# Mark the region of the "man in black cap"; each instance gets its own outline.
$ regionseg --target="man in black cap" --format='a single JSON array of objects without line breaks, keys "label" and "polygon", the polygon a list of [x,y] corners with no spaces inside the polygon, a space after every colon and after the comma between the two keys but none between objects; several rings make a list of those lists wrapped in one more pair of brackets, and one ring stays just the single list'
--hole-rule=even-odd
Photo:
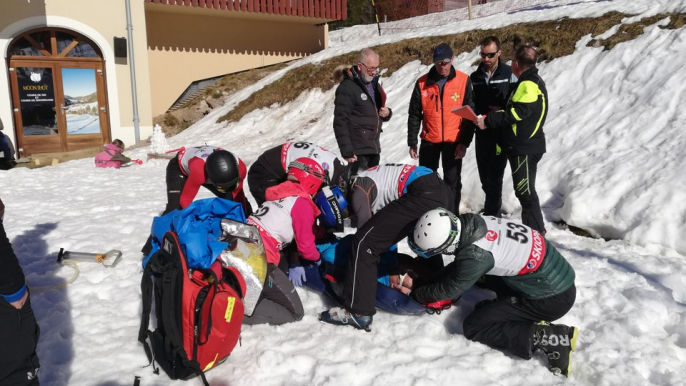
[{"label": "man in black cap", "polygon": [[[434,50],[433,60],[434,66],[416,82],[409,106],[408,129],[408,143],[410,156],[414,159],[419,158],[419,165],[424,166],[436,171],[439,165],[439,159],[442,158],[442,164],[444,180],[453,189],[455,196],[455,210],[458,214],[461,195],[461,175],[462,161],[474,134],[474,124],[452,113],[452,109],[467,105],[474,109],[472,84],[468,75],[456,70],[452,65],[454,58],[453,51],[447,43],[440,43]],[[421,127],[419,151],[417,136]]]}]

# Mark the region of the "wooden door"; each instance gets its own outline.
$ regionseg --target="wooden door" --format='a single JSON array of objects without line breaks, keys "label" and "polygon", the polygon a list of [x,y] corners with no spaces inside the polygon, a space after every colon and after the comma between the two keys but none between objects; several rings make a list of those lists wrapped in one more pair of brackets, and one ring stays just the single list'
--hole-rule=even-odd
[{"label": "wooden door", "polygon": [[21,156],[39,153],[60,152],[99,147],[111,140],[110,136],[105,76],[102,56],[98,48],[88,39],[74,32],[61,29],[44,28],[26,32],[14,39],[10,46],[9,72],[12,92],[16,135]]}]

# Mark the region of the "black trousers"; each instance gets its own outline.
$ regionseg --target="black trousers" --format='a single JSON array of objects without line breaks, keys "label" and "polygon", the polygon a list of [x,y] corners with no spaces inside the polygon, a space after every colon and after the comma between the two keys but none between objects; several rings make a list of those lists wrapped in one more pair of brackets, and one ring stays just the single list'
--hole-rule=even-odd
[{"label": "black trousers", "polygon": [[455,159],[454,155],[458,143],[443,142],[445,143],[432,143],[425,141],[421,141],[419,152],[419,165],[429,168],[436,172],[439,165],[439,159],[441,159],[444,180],[449,187],[453,190],[455,214],[459,214],[459,206],[461,199],[461,187],[462,189],[461,179],[462,159]]},{"label": "black trousers", "polygon": [[265,195],[266,191],[269,187],[275,186],[287,180],[287,173],[282,173],[282,175],[277,177],[274,172],[275,171],[270,170],[257,160],[249,169],[247,176],[248,184],[250,191],[258,206],[259,206],[266,201]]},{"label": "black trousers", "polygon": [[541,153],[536,155],[509,155],[508,158],[512,173],[512,178],[516,197],[518,198],[522,207],[522,223],[538,231],[543,234],[546,232],[539,200],[535,187],[537,169],[537,165],[542,157]]},{"label": "black trousers", "polygon": [[248,325],[263,324],[278,325],[301,320],[304,315],[304,309],[298,294],[295,288],[284,272],[279,269],[273,264],[269,264],[267,276],[262,293],[252,316],[244,318],[243,323]]},{"label": "black trousers", "polygon": [[531,359],[534,350],[533,339],[535,331],[535,323],[542,321],[551,322],[560,318],[566,314],[574,304],[576,295],[576,289],[573,284],[567,291],[551,297],[537,300],[525,299],[507,291],[498,293],[498,299],[494,301],[485,301],[477,305],[473,313],[466,318],[463,324],[464,336],[471,340],[479,342],[494,348],[501,349],[525,359]]},{"label": "black trousers", "polygon": [[265,195],[266,191],[269,187],[275,186],[287,180],[287,171],[283,169],[281,162],[281,146],[270,149],[263,153],[251,166],[248,171],[247,178],[250,191],[258,206],[266,201]]},{"label": "black trousers", "polygon": [[417,178],[409,185],[407,194],[392,202],[376,213],[356,232],[344,282],[344,307],[354,314],[371,315],[375,313],[375,300],[377,284],[377,270],[380,254],[407,236],[410,230],[421,216],[428,211],[440,207],[452,210],[454,199],[452,191],[445,182],[440,179],[436,173]]},{"label": "black trousers", "polygon": [[478,170],[482,188],[485,194],[484,215],[500,217],[501,215],[503,178],[507,162],[507,157],[499,151],[498,146],[496,141],[484,134],[477,134],[475,140],[475,152]]},{"label": "black trousers", "polygon": [[358,160],[354,163],[358,169],[352,169],[359,171],[364,171],[371,167],[378,166],[380,161],[380,154],[368,154],[364,155],[356,155]]},{"label": "black trousers", "polygon": [[19,311],[0,297],[0,385],[16,386],[23,385],[39,385],[37,373],[40,366],[36,351],[37,344],[40,333],[31,305],[30,295],[23,307]]}]

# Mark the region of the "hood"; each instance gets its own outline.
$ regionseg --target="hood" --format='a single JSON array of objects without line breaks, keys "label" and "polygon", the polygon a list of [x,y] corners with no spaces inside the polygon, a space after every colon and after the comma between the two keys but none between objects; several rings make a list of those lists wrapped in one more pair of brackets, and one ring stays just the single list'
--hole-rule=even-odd
[{"label": "hood", "polygon": [[485,237],[488,231],[486,223],[481,216],[469,213],[458,216],[458,217],[461,222],[462,230],[461,229],[459,248],[457,249],[461,249],[465,246],[469,245],[482,238]]},{"label": "hood", "polygon": [[265,193],[265,197],[267,201],[275,201],[283,198],[295,196],[306,199],[312,207],[315,213],[316,218],[321,212],[314,203],[311,197],[300,184],[290,181],[286,181],[278,185],[268,188]]},{"label": "hood", "polygon": [[105,149],[112,151],[121,152],[122,152],[122,149],[112,144],[106,144],[105,146],[104,144]]}]

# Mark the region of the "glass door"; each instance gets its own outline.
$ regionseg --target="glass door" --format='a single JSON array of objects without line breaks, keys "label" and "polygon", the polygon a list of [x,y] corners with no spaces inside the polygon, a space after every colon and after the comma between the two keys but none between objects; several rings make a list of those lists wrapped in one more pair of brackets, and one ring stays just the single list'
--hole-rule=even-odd
[{"label": "glass door", "polygon": [[11,66],[10,73],[10,78],[13,91],[14,113],[20,149],[28,146],[34,152],[53,152],[66,151],[60,137],[59,125],[58,96],[55,68],[52,63],[33,61],[24,65]]}]

